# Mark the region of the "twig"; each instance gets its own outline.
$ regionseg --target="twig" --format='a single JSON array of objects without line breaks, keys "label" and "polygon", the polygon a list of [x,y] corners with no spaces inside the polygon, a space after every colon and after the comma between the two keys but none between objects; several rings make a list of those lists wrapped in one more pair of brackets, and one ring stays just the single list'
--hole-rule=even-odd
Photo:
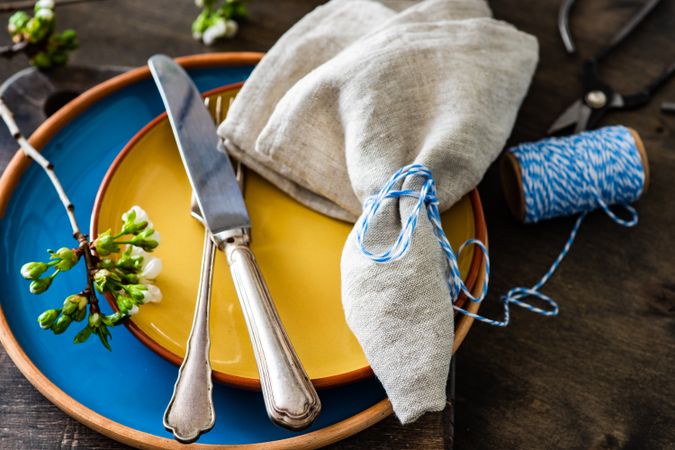
[{"label": "twig", "polygon": [[89,303],[91,314],[99,313],[100,309],[98,305],[98,299],[95,292],[92,280],[96,269],[92,257],[93,259],[90,243],[84,234],[80,234],[78,240],[83,253],[87,274],[87,287],[85,290]]},{"label": "twig", "polygon": [[[11,12],[19,10],[23,10],[32,9],[35,4],[35,0],[21,0],[7,3],[0,5],[0,12]],[[91,1],[101,1],[99,0],[55,0],[55,6],[62,6],[66,5]]]},{"label": "twig", "polygon": [[20,41],[15,43],[5,46],[0,47],[0,56],[7,57],[5,58],[10,58],[28,46],[28,41]]},{"label": "twig", "polygon": [[0,115],[5,123],[14,139],[17,141],[24,154],[38,163],[49,177],[65,209],[69,219],[73,233],[74,238],[80,242],[80,238],[83,236],[77,223],[74,211],[74,206],[67,195],[55,173],[53,164],[34,148],[21,133],[13,117],[12,112],[0,98]]},{"label": "twig", "polygon": [[74,212],[74,207],[62,186],[54,170],[54,166],[39,152],[35,149],[21,133],[13,117],[12,113],[0,97],[0,115],[8,128],[14,139],[17,141],[25,155],[37,162],[49,177],[67,213],[73,232],[74,238],[78,241],[80,250],[85,261],[87,276],[87,287],[84,292],[89,300],[91,314],[100,312],[98,301],[92,281],[96,268],[94,261],[95,256],[92,253],[91,244],[86,235],[81,232],[76,220]]}]

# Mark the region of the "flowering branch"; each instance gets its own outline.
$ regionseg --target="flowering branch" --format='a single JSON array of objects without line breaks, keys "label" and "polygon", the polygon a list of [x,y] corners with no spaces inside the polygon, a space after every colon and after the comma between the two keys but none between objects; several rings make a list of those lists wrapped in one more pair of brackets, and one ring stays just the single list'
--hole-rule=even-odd
[{"label": "flowering branch", "polygon": [[226,0],[218,7],[219,0],[195,0],[196,6],[203,9],[193,23],[192,26],[193,37],[197,40],[201,40],[205,45],[212,45],[218,38],[231,38],[235,36],[238,30],[238,23],[235,21],[245,18],[247,14],[246,4],[247,0]]},{"label": "flowering branch", "polygon": [[[108,327],[117,325],[129,316],[137,313],[140,305],[150,302],[159,302],[162,298],[161,291],[153,284],[161,269],[161,261],[149,255],[159,244],[160,238],[145,212],[136,205],[122,215],[122,230],[115,234],[109,229],[92,242],[81,231],[74,213],[74,207],[55,172],[53,164],[34,148],[21,133],[9,109],[0,98],[0,115],[25,155],[37,162],[48,176],[68,216],[74,237],[79,245],[75,248],[63,247],[56,251],[48,250],[50,257],[49,261],[28,262],[21,267],[21,275],[30,282],[29,291],[34,294],[40,294],[47,291],[56,277],[74,267],[83,258],[86,268],[86,288],[79,293],[66,298],[61,308],[45,310],[37,319],[41,328],[50,329],[56,334],[62,334],[73,321],[82,322],[87,315],[87,306],[89,306],[89,318],[87,324],[74,338],[75,343],[85,342],[92,334],[96,334],[104,346],[110,351],[109,339],[111,335]],[[101,314],[97,293],[110,293],[115,299],[118,312],[108,315]]]},{"label": "flowering branch", "polygon": [[60,33],[55,33],[55,25],[54,0],[39,0],[35,4],[33,17],[23,11],[18,11],[10,16],[7,29],[12,39],[13,44],[0,48],[0,56],[10,58],[19,53],[25,53],[30,59],[30,63],[38,68],[45,69],[66,64],[70,52],[79,46],[75,30],[68,29]]}]

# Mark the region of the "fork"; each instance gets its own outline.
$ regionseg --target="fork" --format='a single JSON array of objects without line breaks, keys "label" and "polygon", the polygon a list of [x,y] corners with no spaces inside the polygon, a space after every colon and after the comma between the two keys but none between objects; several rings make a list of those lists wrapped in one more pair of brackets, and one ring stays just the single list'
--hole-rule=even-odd
[{"label": "fork", "polygon": [[[185,443],[193,442],[203,433],[211,429],[215,422],[215,414],[212,396],[213,384],[211,375],[212,371],[209,358],[210,344],[209,314],[211,299],[211,287],[215,254],[217,247],[206,227],[205,232],[198,293],[192,327],[188,340],[185,357],[179,371],[173,394],[164,416],[164,426],[173,433],[176,439]],[[191,215],[205,226],[202,214],[193,193],[191,200]],[[216,99],[214,120],[219,124],[222,120],[222,97],[218,96]],[[243,185],[243,172],[241,162],[236,163],[236,176],[240,189]],[[205,105],[209,108],[210,98],[205,98]]]}]

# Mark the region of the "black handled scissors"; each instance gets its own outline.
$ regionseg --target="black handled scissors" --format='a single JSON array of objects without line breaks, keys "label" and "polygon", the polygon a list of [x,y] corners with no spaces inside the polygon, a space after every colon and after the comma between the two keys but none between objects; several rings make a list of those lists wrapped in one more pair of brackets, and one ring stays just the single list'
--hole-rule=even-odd
[{"label": "black handled scissors", "polygon": [[[574,133],[594,128],[602,117],[610,110],[635,108],[646,104],[655,92],[667,82],[675,73],[675,62],[639,92],[623,96],[600,78],[599,63],[626,38],[660,2],[660,0],[648,0],[633,16],[612,38],[607,45],[590,58],[584,61],[582,68],[582,76],[583,96],[570,105],[556,120],[548,131],[549,135],[574,126]],[[568,53],[574,53],[576,49],[569,28],[569,14],[575,0],[564,0],[560,10],[558,24],[563,42]]]}]

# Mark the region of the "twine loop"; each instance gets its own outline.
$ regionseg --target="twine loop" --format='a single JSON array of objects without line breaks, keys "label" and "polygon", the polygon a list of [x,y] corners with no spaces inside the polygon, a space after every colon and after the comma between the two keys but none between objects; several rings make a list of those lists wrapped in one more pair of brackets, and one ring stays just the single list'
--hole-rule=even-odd
[{"label": "twine loop", "polygon": [[[401,168],[394,173],[377,194],[370,197],[364,202],[364,210],[356,225],[356,240],[360,250],[365,256],[377,263],[385,263],[400,260],[407,252],[411,244],[413,235],[417,225],[419,216],[424,208],[431,223],[433,231],[445,255],[448,265],[448,284],[454,309],[475,319],[496,325],[501,323],[475,314],[454,304],[462,293],[472,302],[480,302],[487,296],[490,270],[488,249],[479,239],[469,239],[460,246],[456,255],[442,227],[440,213],[438,208],[439,204],[436,194],[436,186],[430,170],[422,164],[411,164]],[[387,199],[397,199],[403,197],[417,198],[417,202],[402,223],[401,229],[397,237],[389,248],[380,253],[373,253],[365,246],[364,242],[371,222]],[[466,248],[471,245],[475,245],[485,255],[485,276],[481,293],[475,297],[462,279],[458,264],[458,259]],[[410,189],[397,188],[409,177],[416,177],[421,178],[422,184],[418,191]]]}]

